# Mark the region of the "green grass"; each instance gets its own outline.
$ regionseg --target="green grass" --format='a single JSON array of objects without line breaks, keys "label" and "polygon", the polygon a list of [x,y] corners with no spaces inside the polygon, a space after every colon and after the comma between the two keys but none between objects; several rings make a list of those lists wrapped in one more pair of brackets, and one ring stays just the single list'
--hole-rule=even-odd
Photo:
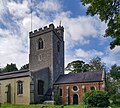
[{"label": "green grass", "polygon": [[[34,105],[36,104],[30,105],[20,105],[6,104],[2,104],[0,108],[62,108],[61,106],[63,105],[48,105],[38,104]],[[80,104],[82,105],[65,105],[64,108],[84,108],[84,105]],[[120,108],[120,107],[116,106],[111,107],[114,108]],[[45,107],[43,107],[43,106],[44,106]]]}]

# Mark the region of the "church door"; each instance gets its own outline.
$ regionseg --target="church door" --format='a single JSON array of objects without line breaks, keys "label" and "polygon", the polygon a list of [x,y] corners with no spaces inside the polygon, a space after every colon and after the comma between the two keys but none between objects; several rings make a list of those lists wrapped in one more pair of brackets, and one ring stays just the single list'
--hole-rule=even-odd
[{"label": "church door", "polygon": [[7,85],[7,90],[8,88],[7,95],[7,103],[11,103],[11,85],[9,85],[11,84]]},{"label": "church door", "polygon": [[73,104],[78,104],[78,96],[79,95],[75,94],[73,96]]}]

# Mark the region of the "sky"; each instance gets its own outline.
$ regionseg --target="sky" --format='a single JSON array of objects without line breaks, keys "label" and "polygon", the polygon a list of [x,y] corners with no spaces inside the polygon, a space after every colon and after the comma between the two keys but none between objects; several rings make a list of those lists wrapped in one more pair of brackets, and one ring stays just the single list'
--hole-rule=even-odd
[{"label": "sky", "polygon": [[[92,58],[97,56],[101,57],[102,61],[102,62],[106,63],[106,66],[110,68],[111,66],[115,64],[120,65],[120,46],[115,47],[113,50],[110,50],[109,45],[112,39],[110,38],[104,38],[105,30],[107,27],[105,23],[100,21],[98,17],[98,16],[91,17],[90,15],[86,16],[86,14],[87,6],[83,6],[80,1],[81,0],[0,0],[0,67],[4,67],[6,64],[15,63],[19,69],[22,65],[23,65],[29,62],[29,33],[31,30],[33,31],[42,27],[47,26],[52,23],[57,27],[60,23],[60,20],[64,30],[65,52],[65,66],[72,61],[77,60],[82,60],[88,63]],[[31,11],[32,13],[32,28],[31,25]]]}]

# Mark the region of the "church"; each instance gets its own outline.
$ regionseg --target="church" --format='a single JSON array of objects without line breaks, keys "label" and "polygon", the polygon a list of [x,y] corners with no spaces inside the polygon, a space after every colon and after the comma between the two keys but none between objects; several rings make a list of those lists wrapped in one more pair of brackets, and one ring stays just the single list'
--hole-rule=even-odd
[{"label": "church", "polygon": [[57,89],[59,96],[59,100],[61,104],[80,104],[82,100],[82,95],[86,92],[92,90],[104,90],[105,86],[105,73],[101,71],[89,72],[73,74],[64,74],[64,27],[60,25],[57,27],[54,26],[54,24],[50,24],[49,27],[45,26],[44,28],[40,28],[39,30],[36,30],[29,32],[30,45],[29,64],[29,70],[17,71],[0,73],[0,103],[22,104],[42,103],[46,101],[50,101],[50,100],[54,101],[55,92]]}]

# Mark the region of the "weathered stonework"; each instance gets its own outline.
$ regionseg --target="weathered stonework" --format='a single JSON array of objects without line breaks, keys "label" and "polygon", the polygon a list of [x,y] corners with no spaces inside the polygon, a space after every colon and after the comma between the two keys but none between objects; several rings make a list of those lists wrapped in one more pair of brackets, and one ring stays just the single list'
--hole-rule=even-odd
[{"label": "weathered stonework", "polygon": [[[46,93],[49,88],[53,88],[53,84],[56,80],[61,74],[64,74],[64,39],[64,30],[63,26],[58,26],[60,27],[55,28],[53,24],[50,24],[48,28],[46,25],[43,29],[41,28],[38,30],[34,30],[34,32],[30,32],[29,34],[30,40],[30,46],[29,63],[29,67],[30,71],[35,72],[34,79],[34,88],[37,88],[37,82],[38,79],[44,81],[44,94]],[[34,98],[35,103],[39,103],[40,101],[38,100],[42,99],[43,96],[41,96],[41,97],[37,95],[37,89],[34,92]],[[41,38],[43,41],[43,49],[38,49],[38,40]],[[45,71],[47,70],[43,70],[47,68],[49,70]],[[58,48],[58,42],[59,44],[59,51]],[[37,72],[39,74],[36,74],[36,70]],[[45,75],[48,74],[47,76]],[[32,94],[31,96],[33,97]],[[42,78],[43,77],[45,78]]]}]

